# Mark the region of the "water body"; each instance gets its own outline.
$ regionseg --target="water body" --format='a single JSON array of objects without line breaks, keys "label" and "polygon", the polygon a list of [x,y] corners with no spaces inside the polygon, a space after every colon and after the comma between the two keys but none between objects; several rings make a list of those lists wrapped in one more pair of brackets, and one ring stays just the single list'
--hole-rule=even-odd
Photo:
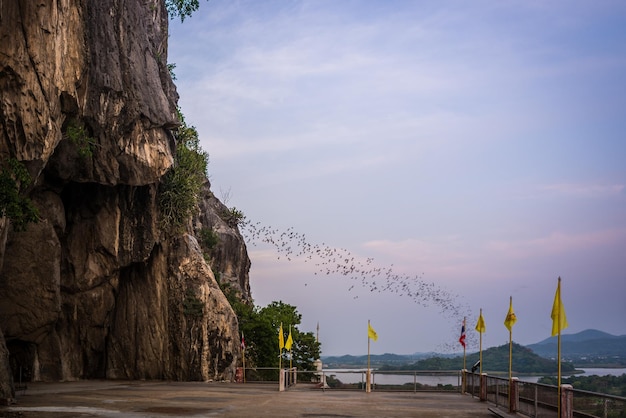
[{"label": "water body", "polygon": [[[411,372],[405,373],[383,373],[372,370],[372,381],[374,384],[387,385],[400,385],[408,383],[413,384],[416,382],[422,384],[431,386],[444,385],[451,385],[456,386],[460,385],[460,373],[454,374],[422,372],[416,373]],[[332,376],[344,383],[364,383],[366,378],[366,369],[323,369],[326,376]]]},{"label": "water body", "polygon": [[[416,382],[425,385],[433,386],[442,385],[451,385],[456,386],[460,385],[460,374],[433,373],[427,372],[388,373],[377,372],[376,370],[372,370],[372,380],[374,384],[389,385],[400,385],[408,383],[412,384]],[[366,369],[324,369],[323,371],[327,377],[332,375],[337,379],[344,383],[349,384],[365,382]],[[626,373],[626,368],[584,368],[582,376],[589,376],[593,375],[604,376],[609,375],[620,376]],[[533,383],[537,383],[542,376],[516,376],[521,381]]]},{"label": "water body", "polygon": [[606,376],[610,375],[615,376],[620,376],[626,373],[626,368],[585,368],[583,369],[579,369],[585,372],[582,376],[589,376],[593,375],[602,376]]}]

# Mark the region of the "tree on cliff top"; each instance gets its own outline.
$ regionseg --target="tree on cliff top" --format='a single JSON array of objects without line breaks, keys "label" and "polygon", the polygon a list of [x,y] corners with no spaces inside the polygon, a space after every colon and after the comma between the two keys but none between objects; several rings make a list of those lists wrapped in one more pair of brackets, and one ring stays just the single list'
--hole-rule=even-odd
[{"label": "tree on cliff top", "polygon": [[185,18],[191,16],[199,7],[199,0],[166,0],[165,3],[168,13],[171,18],[179,16],[182,22]]}]

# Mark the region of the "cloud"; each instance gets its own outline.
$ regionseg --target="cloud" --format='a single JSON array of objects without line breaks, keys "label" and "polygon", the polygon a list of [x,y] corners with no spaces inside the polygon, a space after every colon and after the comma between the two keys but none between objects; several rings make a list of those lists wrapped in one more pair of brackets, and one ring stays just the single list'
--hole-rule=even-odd
[{"label": "cloud", "polygon": [[566,232],[553,232],[545,236],[524,240],[515,240],[515,239],[491,241],[487,244],[487,249],[495,253],[497,257],[504,257],[508,259],[526,259],[541,258],[550,256],[567,254],[571,257],[576,258],[577,254],[583,251],[590,251],[613,246],[621,242],[626,241],[626,228],[614,228],[616,229],[598,230],[580,233]]},{"label": "cloud", "polygon": [[[255,6],[247,3],[217,6],[208,26],[193,27],[206,41],[192,57],[185,57],[178,83],[186,92],[181,101],[184,111],[199,129],[201,138],[211,154],[222,160],[257,156],[257,161],[281,155],[291,158],[290,151],[324,151],[339,162],[346,154],[332,152],[336,146],[353,145],[354,159],[373,160],[385,145],[386,162],[419,155],[421,149],[471,141],[475,143],[509,140],[511,133],[529,126],[546,125],[551,118],[551,112],[540,112],[541,102],[525,103],[521,100],[530,82],[545,78],[545,74],[525,74],[531,69],[550,67],[551,78],[559,75],[554,65],[539,59],[549,53],[543,43],[525,40],[526,32],[504,31],[503,24],[477,25],[472,16],[491,18],[501,9],[482,4],[479,10],[458,10],[451,8],[399,9],[383,7],[376,10],[382,15],[363,19],[348,6],[326,7],[297,1],[287,6]],[[570,71],[579,65],[568,60],[561,70]],[[523,15],[541,13],[528,6]],[[393,150],[393,141],[401,141],[401,151]],[[347,156],[342,165],[349,167],[355,162]],[[382,145],[368,148],[359,145],[364,143]],[[506,103],[514,105],[514,110],[501,104]],[[203,64],[187,65],[200,60]]]},{"label": "cloud", "polygon": [[424,280],[435,280],[439,282],[452,281],[459,278],[464,279],[474,275],[480,275],[484,268],[484,257],[480,257],[480,250],[475,247],[467,246],[461,236],[451,236],[433,237],[424,240],[414,239],[406,239],[397,241],[389,240],[376,240],[365,242],[362,246],[366,252],[378,262],[393,264],[395,270],[409,274],[424,274]]},{"label": "cloud", "polygon": [[393,263],[397,270],[426,272],[426,277],[455,281],[459,279],[478,278],[485,280],[492,278],[501,278],[506,269],[510,270],[507,275],[521,275],[525,270],[516,271],[512,267],[519,262],[534,260],[535,267],[539,266],[539,261],[549,257],[562,256],[579,260],[582,255],[626,244],[626,227],[579,233],[571,232],[553,232],[543,236],[526,239],[511,237],[504,239],[487,239],[483,241],[474,239],[471,244],[467,242],[467,238],[459,236],[444,236],[421,240],[416,239],[367,241],[362,246],[369,255],[378,261]]},{"label": "cloud", "polygon": [[539,186],[539,192],[542,194],[581,198],[603,198],[619,196],[624,194],[625,185],[621,184],[596,184],[584,183],[580,184],[572,183],[562,183],[560,184],[551,184]]}]

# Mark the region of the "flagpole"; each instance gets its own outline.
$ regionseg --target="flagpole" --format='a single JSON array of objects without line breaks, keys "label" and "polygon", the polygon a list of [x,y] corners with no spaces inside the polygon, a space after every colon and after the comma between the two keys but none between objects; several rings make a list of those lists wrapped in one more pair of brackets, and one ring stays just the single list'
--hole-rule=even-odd
[{"label": "flagpole", "polygon": [[370,320],[368,318],[368,348],[367,363],[366,384],[366,393],[367,393],[371,392],[370,381],[370,341],[369,330],[371,326],[370,324]]},{"label": "flagpole", "polygon": [[319,324],[319,320],[317,323],[317,327],[316,342],[319,342],[319,328],[320,330]]},{"label": "flagpole", "polygon": [[562,375],[561,362],[561,333],[562,329],[567,328],[568,324],[561,298],[561,277],[558,277],[558,282],[552,309],[551,316],[553,322],[551,336],[557,336],[557,371],[558,369],[557,378],[557,394],[558,398],[557,403],[557,413],[560,414],[561,408],[561,379]]},{"label": "flagpole", "polygon": [[508,372],[509,378],[509,382],[512,378],[512,330],[510,330],[509,333],[509,368]]},{"label": "flagpole", "polygon": [[[479,341],[479,375],[482,375],[482,364],[483,366],[482,359],[482,332],[479,332],[480,336]],[[480,318],[482,318],[482,307],[480,310]]]},{"label": "flagpole", "polygon": [[[292,350],[291,345],[289,350],[290,362],[290,369],[292,369],[293,368],[292,363],[293,365],[292,360]],[[289,334],[291,337],[291,324],[290,326],[290,330]]]},{"label": "flagpole", "polygon": [[508,396],[509,408],[509,412],[513,412],[512,397],[511,399],[512,389],[512,347],[512,329],[517,320],[513,309],[512,300],[512,296],[510,296],[510,303],[509,308],[504,324],[509,330],[509,367],[508,372],[509,385]]},{"label": "flagpole", "polygon": [[[512,412],[511,405],[511,398],[512,376],[512,326],[509,330],[509,377],[508,401],[509,403],[509,411]],[[511,304],[512,302],[512,296],[511,298]]]},{"label": "flagpole", "polygon": [[245,362],[245,341],[243,331],[242,334],[242,343],[243,341],[242,347],[243,351],[242,355],[243,367],[243,383],[247,382],[246,381],[245,374],[246,369]]},{"label": "flagpole", "polygon": [[[465,366],[465,340],[463,343],[463,370],[467,370],[467,368]],[[465,321],[467,318],[465,315],[463,318],[463,332],[465,332]]]},{"label": "flagpole", "polygon": [[463,370],[466,370],[466,348],[464,345],[463,358]]},{"label": "flagpole", "polygon": [[[512,326],[510,326],[509,331],[509,382],[511,381],[512,377]],[[512,306],[512,295],[510,298],[510,306]]]},{"label": "flagpole", "polygon": [[[557,410],[557,416],[561,417],[560,416],[561,400],[561,340],[560,321],[559,317],[559,328],[557,344],[557,348],[558,354],[557,353],[558,371],[558,379],[557,383],[558,387],[557,392],[558,399]],[[560,277],[559,280],[560,282]]]},{"label": "flagpole", "polygon": [[[563,306],[559,306],[559,313],[557,321],[558,328],[557,349],[558,374],[557,379],[557,387],[558,385],[557,394],[558,399],[557,404],[557,416],[560,417],[561,403],[561,319],[560,310]],[[558,283],[557,287],[559,294],[559,304],[560,302],[560,289],[561,279],[562,278],[558,277]]]},{"label": "flagpole", "polygon": [[281,322],[279,330],[279,374],[283,373],[282,372],[282,351],[283,347],[281,345],[282,338],[284,338],[284,336],[282,334],[282,322]]}]

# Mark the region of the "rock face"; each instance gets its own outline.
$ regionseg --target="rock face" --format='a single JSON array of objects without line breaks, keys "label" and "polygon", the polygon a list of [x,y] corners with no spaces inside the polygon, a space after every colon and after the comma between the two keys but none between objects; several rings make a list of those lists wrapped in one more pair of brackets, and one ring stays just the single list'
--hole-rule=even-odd
[{"label": "rock face", "polygon": [[[0,158],[22,161],[34,181],[26,192],[39,211],[40,220],[20,232],[5,218],[0,219],[0,400],[14,397],[12,379],[53,381],[96,378],[200,380],[231,379],[240,356],[237,318],[213,275],[236,290],[243,300],[251,302],[248,278],[249,258],[237,226],[222,219],[226,209],[210,192],[208,181],[197,213],[182,232],[166,233],[159,227],[158,182],[173,164],[174,140],[170,130],[177,125],[176,108],[177,95],[167,68],[167,17],[162,0],[123,2],[116,0],[73,2],[48,0],[30,1],[0,1]],[[201,248],[194,234],[209,229],[219,238],[210,251]]]},{"label": "rock face", "polygon": [[231,216],[231,210],[213,195],[207,182],[201,193],[198,212],[194,219],[194,227],[195,235],[202,237],[202,232],[209,230],[216,235],[217,243],[204,250],[210,264],[214,270],[220,274],[219,280],[223,287],[227,286],[232,290],[243,300],[252,303],[248,273],[251,265],[245,245],[241,245],[243,239],[236,226],[236,222]]},{"label": "rock face", "polygon": [[0,369],[0,405],[7,405],[13,402],[14,388],[12,376],[11,376],[9,367],[5,366],[9,364],[9,353],[5,344],[4,338],[0,329],[0,365],[4,365]]}]

